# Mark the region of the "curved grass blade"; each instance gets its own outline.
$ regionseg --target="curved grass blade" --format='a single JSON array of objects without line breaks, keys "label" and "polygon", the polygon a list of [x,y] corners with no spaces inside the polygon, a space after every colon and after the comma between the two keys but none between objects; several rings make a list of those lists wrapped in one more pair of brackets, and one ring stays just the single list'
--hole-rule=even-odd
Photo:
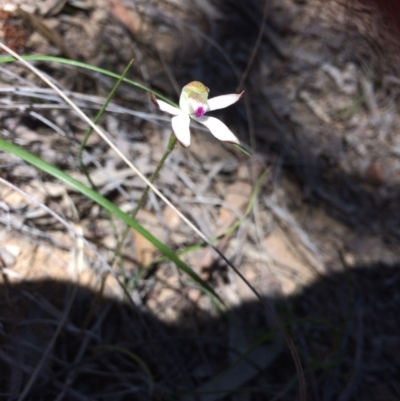
[{"label": "curved grass blade", "polygon": [[[54,62],[64,64],[89,70],[118,79],[121,79],[122,75],[101,68],[93,65],[87,64],[83,62],[58,57],[54,56],[36,55],[27,55],[21,56],[24,60],[31,61],[41,61]],[[130,79],[126,78],[122,78],[123,81],[139,88],[150,93],[152,93],[159,98],[177,107],[178,105],[169,99],[158,92],[151,89],[144,85]],[[3,63],[15,62],[17,60],[11,56],[0,56],[0,64]]]},{"label": "curved grass blade", "polygon": [[216,293],[209,284],[203,280],[186,264],[172,251],[163,243],[155,237],[135,220],[121,210],[111,202],[79,181],[38,157],[23,149],[0,138],[0,149],[12,154],[65,183],[89,198],[109,212],[115,215],[140,234],[161,251],[166,257],[177,265],[177,267],[191,277],[195,282],[199,284],[202,290],[214,298],[214,302],[216,299],[223,303],[222,299]]}]

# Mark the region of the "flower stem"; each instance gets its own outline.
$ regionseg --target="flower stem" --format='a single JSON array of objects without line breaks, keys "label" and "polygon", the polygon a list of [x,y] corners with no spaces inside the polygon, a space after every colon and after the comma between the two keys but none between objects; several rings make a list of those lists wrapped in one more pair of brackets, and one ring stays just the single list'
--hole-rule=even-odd
[{"label": "flower stem", "polygon": [[[172,133],[169,139],[168,143],[167,148],[162,157],[155,170],[149,180],[151,184],[152,183],[153,183],[158,176],[160,171],[169,155],[173,150],[175,146],[177,141],[176,137],[174,133]],[[135,219],[139,211],[142,207],[147,197],[150,188],[151,187],[147,186],[144,191],[135,209],[132,213],[131,217]]]},{"label": "flower stem", "polygon": [[[149,180],[151,184],[155,181],[158,176],[160,171],[164,164],[166,160],[175,147],[177,140],[174,132],[172,132],[168,142],[167,147],[164,153],[155,170]],[[132,218],[135,219],[138,213],[144,204],[148,194],[150,187],[147,185],[141,196],[137,205],[131,215]],[[122,249],[123,245],[129,232],[130,228],[131,227],[127,226],[124,231],[116,249],[115,256],[111,264],[113,265],[117,256],[119,259]]]}]

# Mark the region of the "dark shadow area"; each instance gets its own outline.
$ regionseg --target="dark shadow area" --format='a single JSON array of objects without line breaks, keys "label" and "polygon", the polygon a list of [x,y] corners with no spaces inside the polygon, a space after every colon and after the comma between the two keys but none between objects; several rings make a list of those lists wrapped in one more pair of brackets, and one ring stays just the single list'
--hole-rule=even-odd
[{"label": "dark shadow area", "polygon": [[[295,400],[297,389],[293,361],[279,334],[271,329],[266,312],[255,302],[246,303],[217,317],[197,316],[196,308],[183,314],[180,321],[173,324],[162,323],[153,316],[125,304],[101,297],[83,288],[78,288],[71,310],[62,329],[35,379],[25,400],[263,400]],[[400,320],[400,267],[377,265],[360,267],[321,278],[298,294],[287,299],[269,299],[291,332],[302,360],[307,382],[308,400],[323,401],[335,400],[348,401],[400,400]],[[29,381],[53,335],[73,292],[73,286],[62,282],[41,281],[19,284],[2,284],[0,288],[0,372],[0,398],[7,401],[16,400]],[[210,393],[195,395],[197,389]],[[243,355],[252,344],[255,349]],[[222,390],[234,390],[227,394]]]}]

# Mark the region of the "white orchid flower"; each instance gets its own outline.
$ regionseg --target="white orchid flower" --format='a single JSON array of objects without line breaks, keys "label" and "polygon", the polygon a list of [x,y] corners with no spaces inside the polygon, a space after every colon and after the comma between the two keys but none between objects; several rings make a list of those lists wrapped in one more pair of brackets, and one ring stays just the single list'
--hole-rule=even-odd
[{"label": "white orchid flower", "polygon": [[173,130],[177,139],[183,147],[188,147],[190,144],[190,131],[189,127],[191,118],[204,125],[209,129],[213,136],[222,141],[239,144],[239,140],[223,122],[214,117],[204,116],[206,112],[224,108],[233,104],[239,100],[244,92],[237,94],[228,94],[208,99],[209,88],[196,80],[183,87],[180,98],[179,104],[179,108],[173,106],[161,100],[153,98],[154,102],[161,110],[175,116],[171,120]]}]

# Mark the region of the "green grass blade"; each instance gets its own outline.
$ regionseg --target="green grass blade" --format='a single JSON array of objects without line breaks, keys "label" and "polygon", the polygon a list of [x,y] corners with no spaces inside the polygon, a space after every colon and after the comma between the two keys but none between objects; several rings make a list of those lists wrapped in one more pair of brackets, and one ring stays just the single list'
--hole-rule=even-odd
[{"label": "green grass blade", "polygon": [[139,233],[156,247],[170,260],[176,264],[178,268],[187,274],[197,283],[198,283],[205,292],[217,299],[222,303],[221,299],[209,285],[203,280],[169,248],[155,237],[135,220],[121,210],[111,202],[79,181],[38,157],[23,149],[0,138],[0,149],[12,154],[65,183],[89,198],[109,212],[122,220],[133,229]]},{"label": "green grass blade", "polygon": [[[83,62],[52,56],[38,55],[24,55],[26,56],[21,56],[24,60],[29,61],[35,61],[54,62],[64,64],[89,70],[118,79],[120,79],[121,75],[101,68],[93,65],[87,64]],[[124,77],[123,81],[141,89],[150,93],[174,106],[178,107],[179,106],[166,97],[142,84]],[[15,62],[16,61],[13,57],[9,56],[0,56],[0,64],[3,63]]]}]

